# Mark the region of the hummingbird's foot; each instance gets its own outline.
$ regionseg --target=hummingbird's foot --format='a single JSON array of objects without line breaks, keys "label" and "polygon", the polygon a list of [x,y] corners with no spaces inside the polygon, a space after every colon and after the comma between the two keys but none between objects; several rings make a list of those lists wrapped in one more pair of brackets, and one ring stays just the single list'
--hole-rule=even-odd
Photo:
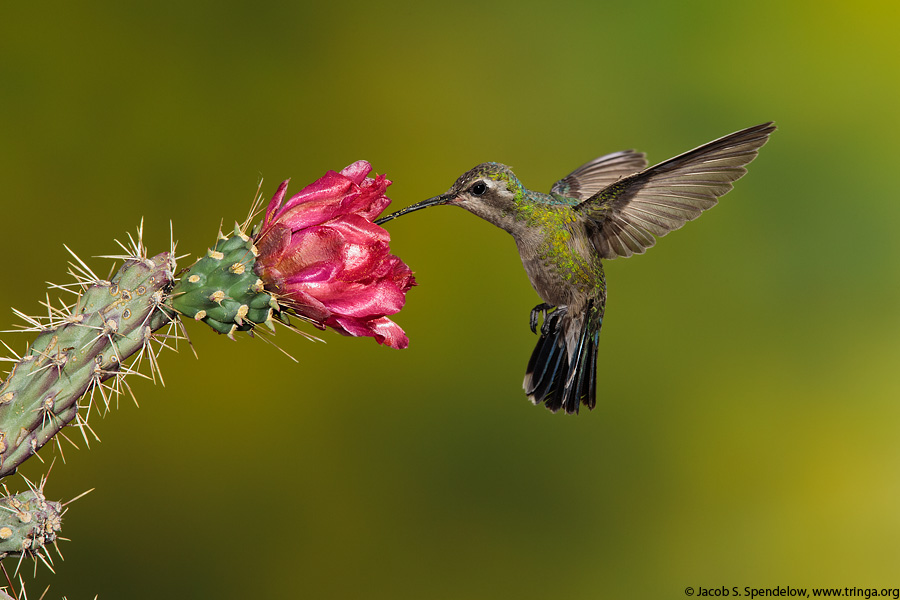
[{"label": "hummingbird's foot", "polygon": [[546,324],[547,311],[554,307],[547,303],[541,303],[532,310],[530,316],[530,327],[533,333],[537,334],[537,327],[539,320],[539,316],[540,314]]},{"label": "hummingbird's foot", "polygon": [[541,328],[541,335],[545,337],[556,331],[559,321],[567,312],[568,308],[563,305],[564,306],[559,306],[552,312],[547,315]]}]

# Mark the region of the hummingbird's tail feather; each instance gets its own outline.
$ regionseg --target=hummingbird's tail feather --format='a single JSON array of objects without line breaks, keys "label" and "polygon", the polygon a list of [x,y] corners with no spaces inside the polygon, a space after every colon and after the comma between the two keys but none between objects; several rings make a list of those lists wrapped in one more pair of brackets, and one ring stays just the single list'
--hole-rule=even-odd
[{"label": "hummingbird's tail feather", "polygon": [[594,308],[591,300],[586,311],[576,315],[565,314],[555,319],[547,333],[541,335],[530,359],[523,385],[530,400],[535,404],[544,403],[549,410],[556,412],[563,408],[570,414],[577,413],[582,403],[592,410],[596,403],[596,371],[597,347],[602,318]]}]

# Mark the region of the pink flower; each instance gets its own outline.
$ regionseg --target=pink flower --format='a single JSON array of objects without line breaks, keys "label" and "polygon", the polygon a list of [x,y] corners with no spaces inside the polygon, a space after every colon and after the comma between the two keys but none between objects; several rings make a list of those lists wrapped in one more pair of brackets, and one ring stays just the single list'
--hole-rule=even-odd
[{"label": "pink flower", "polygon": [[261,230],[255,240],[259,252],[255,269],[265,286],[288,311],[309,319],[320,328],[330,327],[345,335],[374,337],[377,342],[395,348],[406,348],[409,341],[403,330],[386,316],[396,313],[404,306],[406,293],[415,283],[412,270],[397,257],[389,253],[389,233],[372,222],[391,202],[384,194],[390,182],[383,174],[370,179],[371,164],[358,160],[338,173],[332,171],[285,201],[288,180],[281,184],[268,206]]}]

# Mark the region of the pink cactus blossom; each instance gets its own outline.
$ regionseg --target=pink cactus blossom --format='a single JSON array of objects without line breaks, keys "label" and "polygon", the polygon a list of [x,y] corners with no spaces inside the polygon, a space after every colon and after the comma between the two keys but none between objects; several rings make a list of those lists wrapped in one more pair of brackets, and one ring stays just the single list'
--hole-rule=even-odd
[{"label": "pink cactus blossom", "polygon": [[295,195],[284,201],[289,180],[282,182],[268,206],[262,227],[254,240],[259,251],[255,269],[267,288],[288,311],[308,319],[319,328],[330,327],[344,335],[374,337],[378,343],[395,348],[406,348],[409,340],[403,330],[386,316],[396,313],[404,306],[406,293],[415,283],[412,270],[397,257],[389,253],[389,232],[372,222],[391,202],[384,194],[391,182],[382,175],[370,178],[371,165],[365,161],[357,161],[339,172],[330,171]]}]

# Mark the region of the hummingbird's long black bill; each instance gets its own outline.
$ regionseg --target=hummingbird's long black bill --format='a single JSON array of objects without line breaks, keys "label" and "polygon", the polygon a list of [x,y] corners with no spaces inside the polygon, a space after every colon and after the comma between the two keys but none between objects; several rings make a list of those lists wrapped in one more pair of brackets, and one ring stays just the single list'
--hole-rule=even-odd
[{"label": "hummingbird's long black bill", "polygon": [[394,212],[373,222],[378,225],[382,225],[388,221],[408,213],[432,206],[446,203],[450,200],[446,195],[433,197],[428,199],[414,204]]}]

